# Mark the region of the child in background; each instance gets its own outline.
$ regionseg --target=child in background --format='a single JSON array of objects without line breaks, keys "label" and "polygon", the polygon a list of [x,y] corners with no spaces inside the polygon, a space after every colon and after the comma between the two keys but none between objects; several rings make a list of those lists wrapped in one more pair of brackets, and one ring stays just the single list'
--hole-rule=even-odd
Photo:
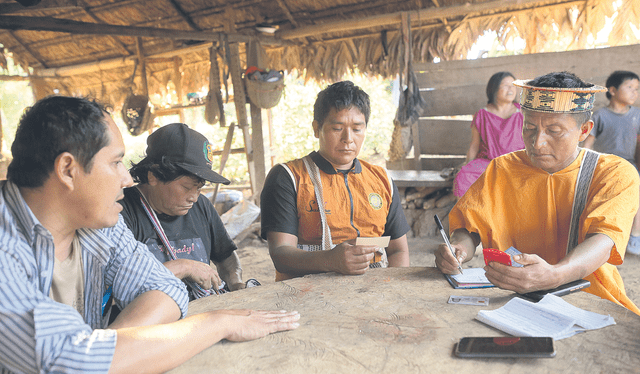
[{"label": "child in background", "polygon": [[[594,126],[590,134],[584,143],[584,147],[593,149],[599,152],[613,154],[626,159],[638,168],[640,152],[636,153],[638,149],[637,145],[640,138],[640,108],[632,106],[637,99],[640,80],[637,74],[629,71],[615,71],[607,78],[606,85],[608,91],[606,95],[609,100],[609,105],[596,111],[593,116]],[[637,213],[632,226],[631,235],[627,247],[627,252],[640,255],[640,214]]]}]

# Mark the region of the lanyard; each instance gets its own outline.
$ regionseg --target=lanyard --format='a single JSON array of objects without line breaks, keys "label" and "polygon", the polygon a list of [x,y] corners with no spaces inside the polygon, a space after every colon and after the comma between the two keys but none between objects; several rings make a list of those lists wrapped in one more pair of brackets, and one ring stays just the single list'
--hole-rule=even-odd
[{"label": "lanyard", "polygon": [[[155,213],[140,190],[136,188],[140,195],[140,200],[144,209],[152,223],[160,239],[172,260],[176,260],[177,258],[174,248],[171,245]],[[210,290],[206,290],[197,283],[186,279],[182,280],[191,287],[192,295],[196,298],[206,297],[214,294],[219,295],[218,291],[213,286]]]}]

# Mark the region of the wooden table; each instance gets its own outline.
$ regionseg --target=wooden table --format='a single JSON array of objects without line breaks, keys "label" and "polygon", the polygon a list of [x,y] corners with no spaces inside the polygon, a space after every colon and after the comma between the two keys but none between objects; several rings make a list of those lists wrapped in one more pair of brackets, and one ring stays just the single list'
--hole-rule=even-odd
[{"label": "wooden table", "polygon": [[[563,298],[577,307],[614,317],[616,325],[576,335],[556,342],[557,357],[536,359],[461,359],[453,355],[454,344],[464,336],[508,336],[474,319],[479,310],[499,308],[514,296],[512,292],[496,289],[454,290],[436,268],[413,267],[407,268],[373,269],[362,276],[345,276],[332,273],[313,275],[194,301],[189,306],[189,314],[196,314],[207,310],[233,308],[298,310],[301,314],[300,327],[296,330],[274,334],[255,341],[236,343],[224,341],[214,345],[171,372],[176,373],[442,373],[470,374],[490,373],[621,373],[640,372],[640,317],[611,302],[584,292],[568,295]],[[448,304],[449,295],[469,295],[490,297],[490,305],[486,307]]]}]

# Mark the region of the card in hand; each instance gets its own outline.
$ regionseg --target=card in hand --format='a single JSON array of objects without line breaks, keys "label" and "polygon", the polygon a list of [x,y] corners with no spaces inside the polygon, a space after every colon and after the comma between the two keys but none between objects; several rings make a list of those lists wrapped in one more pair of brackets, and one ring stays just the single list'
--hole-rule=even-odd
[{"label": "card in hand", "polygon": [[451,295],[448,301],[449,304],[473,305],[485,306],[489,304],[489,297],[462,296],[457,296]]},{"label": "card in hand", "polygon": [[483,251],[484,261],[487,266],[490,262],[495,261],[504,264],[508,266],[519,267],[523,267],[523,265],[516,262],[513,258],[514,255],[521,254],[518,250],[511,246],[507,251],[503,252],[497,249],[489,248],[484,248]]},{"label": "card in hand", "polygon": [[485,264],[487,265],[491,262],[498,262],[511,267],[511,256],[508,254],[497,249],[489,248],[484,248],[483,253]]},{"label": "card in hand", "polygon": [[512,258],[516,255],[518,255],[522,253],[512,246],[511,246],[504,252],[510,255],[511,259],[511,266],[516,267],[523,267],[525,266],[517,262]]}]

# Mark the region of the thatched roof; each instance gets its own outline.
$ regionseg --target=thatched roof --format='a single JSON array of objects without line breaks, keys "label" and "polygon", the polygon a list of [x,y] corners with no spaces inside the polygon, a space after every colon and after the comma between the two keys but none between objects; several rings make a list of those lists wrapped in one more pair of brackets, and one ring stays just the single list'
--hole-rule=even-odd
[{"label": "thatched roof", "polygon": [[[546,0],[467,1],[463,0],[246,0],[41,0],[36,6],[24,7],[13,0],[0,0],[0,42],[20,65],[29,69],[33,85],[38,97],[53,93],[92,95],[117,107],[127,93],[143,91],[137,55],[143,53],[152,102],[165,95],[169,81],[181,88],[183,93],[200,91],[208,86],[210,63],[209,47],[216,47],[222,80],[228,70],[224,44],[239,42],[241,66],[245,66],[245,42],[257,41],[266,48],[270,68],[281,70],[300,70],[310,79],[336,80],[349,70],[356,68],[361,72],[391,76],[398,73],[402,48],[400,29],[403,15],[410,20],[414,61],[452,60],[465,58],[470,46],[487,30],[494,30],[503,44],[518,36],[526,41],[525,53],[554,51],[559,40],[570,49],[594,48],[595,35],[605,27],[607,17],[614,17],[613,30],[609,37],[609,46],[639,43],[640,0]],[[274,34],[257,31],[256,26],[277,28]],[[20,3],[35,2],[39,0],[19,0]]]}]

